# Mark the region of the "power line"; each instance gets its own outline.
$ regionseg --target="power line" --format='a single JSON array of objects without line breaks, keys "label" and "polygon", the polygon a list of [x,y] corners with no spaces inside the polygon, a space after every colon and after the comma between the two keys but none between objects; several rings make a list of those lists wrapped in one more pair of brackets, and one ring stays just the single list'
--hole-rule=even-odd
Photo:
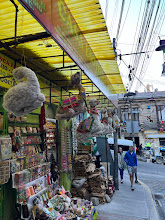
[{"label": "power line", "polygon": [[121,29],[119,37],[120,37],[122,32],[125,25],[125,24],[128,14],[130,8],[131,2],[133,0],[130,0],[129,5],[127,10],[125,19],[123,23],[123,25]]},{"label": "power line", "polygon": [[119,1],[120,0],[116,0],[115,2],[114,11],[113,12],[111,24],[110,23],[111,36],[113,36],[113,31],[116,24],[118,11]]},{"label": "power line", "polygon": [[[133,73],[134,77],[147,89],[147,88],[141,80]],[[128,69],[130,69],[129,66],[130,65],[127,65],[125,61],[122,59],[123,63],[125,64]],[[150,92],[152,92],[151,90]]]},{"label": "power line", "polygon": [[108,8],[108,6],[109,0],[106,0],[105,15],[105,21],[107,21]]},{"label": "power line", "polygon": [[[139,36],[138,43],[140,44],[138,44],[136,52],[141,52],[143,50],[146,40],[150,25],[154,9],[156,1],[157,0],[153,0],[152,2],[149,0],[147,0],[146,4],[145,11],[141,25]],[[139,66],[139,63],[141,59],[141,53],[139,56],[135,56],[134,62],[133,64],[134,70],[135,75]],[[130,81],[129,90],[130,90],[133,84],[135,77],[133,77],[131,83]]]},{"label": "power line", "polygon": [[122,0],[122,4],[121,9],[119,20],[117,32],[116,37],[116,41],[117,43],[118,39],[121,23],[122,17],[124,8],[125,0]]},{"label": "power line", "polygon": [[[152,30],[151,28],[150,35],[148,41],[148,43],[146,46],[146,50],[148,46],[149,48],[149,45],[148,45],[151,41],[152,44],[156,43],[157,38],[158,40],[158,35],[160,31],[164,21],[165,17],[164,11],[165,11],[165,3],[164,6],[162,3],[161,12],[160,10],[160,7],[161,0],[159,0],[159,1],[156,12],[155,17],[153,23]],[[144,78],[146,70],[147,70],[152,54],[152,52],[150,56],[146,61],[146,57],[144,57],[143,63],[141,67],[140,73],[139,74],[139,78]],[[137,88],[139,86],[137,82],[136,87]],[[159,10],[160,12],[159,14],[159,16],[157,19],[158,14]],[[154,49],[155,49],[155,47],[151,47]],[[163,10],[163,5],[164,7],[164,8]]]}]

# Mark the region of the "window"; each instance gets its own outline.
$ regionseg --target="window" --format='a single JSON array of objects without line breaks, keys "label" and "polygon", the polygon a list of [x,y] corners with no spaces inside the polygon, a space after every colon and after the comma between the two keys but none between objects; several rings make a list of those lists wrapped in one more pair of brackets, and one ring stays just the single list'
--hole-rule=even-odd
[{"label": "window", "polygon": [[[131,119],[131,114],[130,109],[128,106],[124,108],[121,108],[122,120],[125,121],[130,121]],[[133,107],[132,110],[133,116],[132,116],[134,121],[139,121],[139,114],[138,107]]]},{"label": "window", "polygon": [[128,106],[125,107],[121,108],[121,111],[122,121],[128,121],[129,117],[129,112],[128,114],[129,108]]},{"label": "window", "polygon": [[159,138],[159,142],[161,146],[165,146],[165,138]]},{"label": "window", "polygon": [[159,105],[157,106],[158,120],[161,121],[165,121],[165,106],[163,105]]}]

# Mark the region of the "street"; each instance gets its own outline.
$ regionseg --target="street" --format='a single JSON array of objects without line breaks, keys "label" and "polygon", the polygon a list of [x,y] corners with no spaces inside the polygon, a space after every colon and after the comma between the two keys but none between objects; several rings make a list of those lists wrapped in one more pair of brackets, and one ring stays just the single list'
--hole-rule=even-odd
[{"label": "street", "polygon": [[[165,194],[165,165],[162,165],[150,163],[138,161],[138,179],[140,180],[148,186],[153,194],[154,195],[158,193]],[[156,202],[157,206],[156,206],[161,220],[164,220],[165,218],[165,211],[163,213],[163,211],[165,208],[165,199],[159,199],[160,203],[158,202]]]}]

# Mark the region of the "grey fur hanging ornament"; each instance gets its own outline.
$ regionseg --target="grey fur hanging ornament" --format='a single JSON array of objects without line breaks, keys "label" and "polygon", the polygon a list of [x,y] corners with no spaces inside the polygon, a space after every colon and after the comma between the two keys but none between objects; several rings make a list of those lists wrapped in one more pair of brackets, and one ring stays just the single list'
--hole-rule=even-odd
[{"label": "grey fur hanging ornament", "polygon": [[[40,91],[40,86],[37,78],[35,73],[30,69],[25,67],[19,67],[13,70],[13,75],[15,79],[16,80],[20,82],[16,85],[8,90],[3,99],[3,106],[6,111],[11,112],[16,116],[19,117],[25,115],[42,106],[44,101],[45,101],[45,96]],[[25,77],[26,81],[22,81]]]}]

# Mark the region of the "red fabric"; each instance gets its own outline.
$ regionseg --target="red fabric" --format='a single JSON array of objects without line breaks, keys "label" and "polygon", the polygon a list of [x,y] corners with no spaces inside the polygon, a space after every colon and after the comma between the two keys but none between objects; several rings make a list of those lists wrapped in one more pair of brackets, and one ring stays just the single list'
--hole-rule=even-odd
[{"label": "red fabric", "polygon": [[41,108],[40,121],[40,131],[43,132],[44,130],[44,125],[46,124],[45,111],[45,103],[43,103],[43,106]]},{"label": "red fabric", "polygon": [[96,114],[99,115],[99,113],[98,113],[96,108],[94,107],[90,109],[90,113],[92,114]]}]

